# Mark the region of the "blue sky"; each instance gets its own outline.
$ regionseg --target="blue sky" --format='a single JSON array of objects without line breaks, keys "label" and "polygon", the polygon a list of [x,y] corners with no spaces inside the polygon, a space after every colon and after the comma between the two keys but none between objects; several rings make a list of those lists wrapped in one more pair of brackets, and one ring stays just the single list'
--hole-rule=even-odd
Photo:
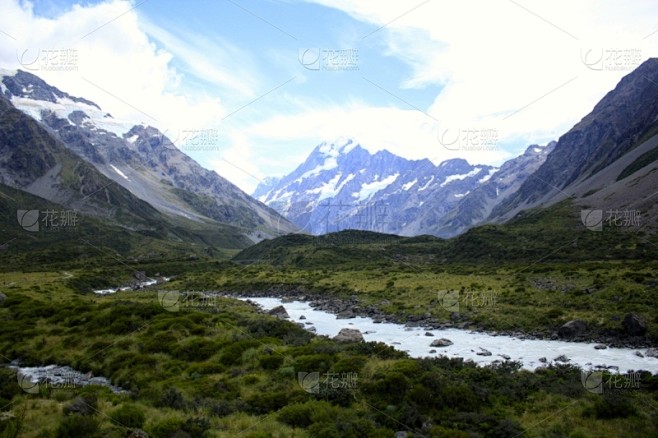
[{"label": "blue sky", "polygon": [[[491,0],[402,2],[398,0],[193,0],[187,3],[173,0],[41,1],[0,0],[4,7],[0,23],[0,65],[7,68],[21,68],[16,55],[27,49],[75,49],[79,55],[75,71],[44,71],[37,74],[67,92],[94,100],[116,117],[152,124],[176,139],[178,147],[250,193],[261,178],[290,172],[322,141],[346,136],[355,138],[371,151],[384,148],[408,158],[431,158],[435,163],[460,156],[471,162],[496,165],[520,153],[531,143],[545,143],[569,130],[622,77],[650,56],[657,56],[658,3],[639,0],[630,5],[619,0],[567,2]],[[462,139],[465,132],[496,132],[495,147],[483,150],[476,141]],[[203,151],[190,145],[189,133],[204,131]],[[439,140],[441,133],[460,139],[458,147],[448,147]]]}]

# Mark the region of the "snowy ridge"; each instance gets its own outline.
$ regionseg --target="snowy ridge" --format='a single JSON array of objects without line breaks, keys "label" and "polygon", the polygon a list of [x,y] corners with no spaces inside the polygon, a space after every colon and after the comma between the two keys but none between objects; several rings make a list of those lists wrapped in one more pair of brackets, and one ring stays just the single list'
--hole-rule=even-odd
[{"label": "snowy ridge", "polygon": [[[409,160],[383,150],[371,154],[354,139],[338,139],[332,142],[321,142],[311,153],[304,162],[288,175],[273,181],[262,182],[253,194],[259,199],[283,214],[301,228],[311,233],[318,234],[346,229],[358,229],[409,235],[424,233],[418,220],[428,211],[443,215],[478,186],[485,176],[495,172],[492,167],[482,165],[474,166],[461,159],[448,160],[436,166],[429,160]],[[439,218],[432,218],[424,222],[435,223]]]}]

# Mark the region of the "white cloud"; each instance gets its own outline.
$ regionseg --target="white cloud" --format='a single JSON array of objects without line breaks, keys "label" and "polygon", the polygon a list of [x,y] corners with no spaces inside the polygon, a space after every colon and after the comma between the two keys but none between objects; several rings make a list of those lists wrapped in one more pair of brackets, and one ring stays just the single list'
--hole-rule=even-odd
[{"label": "white cloud", "polygon": [[[562,134],[590,111],[596,102],[637,64],[630,62],[621,71],[596,71],[587,67],[580,57],[592,48],[591,60],[608,50],[639,50],[640,62],[658,54],[658,32],[652,37],[644,38],[656,29],[655,18],[658,14],[658,4],[654,1],[638,1],[631,4],[612,1],[506,1],[494,2],[489,0],[456,2],[430,1],[410,11],[415,6],[391,0],[316,0],[313,2],[342,10],[358,19],[371,24],[373,32],[366,39],[380,38],[387,44],[388,52],[407,63],[413,72],[411,77],[401,79],[399,88],[420,88],[430,84],[444,85],[427,112],[438,120],[437,130],[482,129],[497,129],[502,143],[544,141]],[[381,135],[382,141],[392,137]],[[402,117],[406,111],[399,110]]]},{"label": "white cloud", "polygon": [[[0,48],[0,63],[6,67],[30,70],[51,84],[71,94],[92,100],[116,118],[140,122],[173,132],[189,129],[200,129],[213,124],[217,117],[226,112],[220,98],[202,93],[193,94],[186,89],[183,74],[171,66],[172,59],[185,51],[172,39],[168,40],[174,50],[160,48],[153,43],[145,29],[149,29],[163,38],[168,34],[152,25],[147,26],[142,22],[133,2],[122,0],[114,0],[91,6],[75,6],[53,18],[45,18],[34,15],[31,3],[14,0],[3,0],[0,28],[6,35],[0,34],[4,41]],[[72,49],[77,54],[76,71],[46,71],[37,64],[21,66],[45,51],[55,49]],[[233,77],[226,76],[223,83],[221,72],[208,65],[199,65],[194,52],[184,59],[204,70],[211,80],[216,80],[221,85],[249,94],[248,86]]]}]

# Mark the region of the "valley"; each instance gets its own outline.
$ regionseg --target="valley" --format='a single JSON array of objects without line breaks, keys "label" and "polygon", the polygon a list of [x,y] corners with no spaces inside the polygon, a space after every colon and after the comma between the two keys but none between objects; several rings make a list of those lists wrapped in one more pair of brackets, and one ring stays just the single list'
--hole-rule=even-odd
[{"label": "valley", "polygon": [[[590,62],[591,48],[571,66],[572,47],[535,37],[541,29],[483,1],[456,19],[451,13],[462,6],[425,2],[404,13],[381,2],[207,2],[183,7],[174,2],[103,1],[86,3],[9,1],[0,19],[0,38],[14,41],[0,50],[0,150],[0,438],[421,438],[506,438],[657,437],[658,420],[658,59],[654,49],[601,49],[601,63]],[[612,23],[621,13],[609,5],[597,6],[609,19],[587,14],[590,5],[568,9],[581,23]],[[40,49],[31,63],[26,58],[43,32],[46,43],[76,41],[79,49]],[[506,5],[577,41],[583,41],[517,2]],[[494,25],[482,38],[461,24]],[[361,48],[307,48],[330,41],[337,47],[358,40]],[[634,12],[636,21],[652,16],[649,3]],[[451,47],[449,33],[468,39]],[[640,28],[630,21],[615,30]],[[416,14],[422,5],[434,14]],[[67,36],[56,40],[53,28]]]}]

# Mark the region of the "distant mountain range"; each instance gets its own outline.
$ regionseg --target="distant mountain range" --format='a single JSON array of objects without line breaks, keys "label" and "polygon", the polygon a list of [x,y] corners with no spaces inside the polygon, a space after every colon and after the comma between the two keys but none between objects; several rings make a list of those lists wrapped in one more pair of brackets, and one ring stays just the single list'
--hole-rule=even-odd
[{"label": "distant mountain range", "polygon": [[524,210],[550,206],[568,197],[584,209],[640,211],[646,216],[645,225],[655,225],[657,196],[651,197],[658,189],[658,149],[658,59],[650,59],[624,78],[586,117],[558,140],[544,146],[532,145],[521,155],[496,168],[484,165],[472,165],[462,159],[448,160],[436,165],[428,160],[408,160],[384,150],[371,155],[352,138],[319,144],[304,162],[291,173],[281,178],[268,178],[257,187],[252,195],[275,209],[305,231],[318,234],[347,229],[358,229],[410,236],[428,234],[446,238],[456,236],[477,225],[505,222]]},{"label": "distant mountain range", "polygon": [[313,234],[320,234],[347,229],[357,229],[403,235],[433,234],[445,237],[454,235],[484,220],[495,206],[520,187],[522,182],[544,162],[555,143],[544,146],[533,145],[521,156],[504,164],[500,169],[485,165],[472,165],[463,159],[451,159],[435,165],[429,160],[408,160],[384,150],[371,154],[352,139],[345,139],[330,143],[324,142],[316,147],[303,164],[283,178],[270,178],[259,185],[252,196],[276,209],[301,228]]},{"label": "distant mountain range", "polygon": [[51,86],[35,75],[20,70],[15,72],[0,71],[0,185],[24,191],[50,202],[129,230],[150,234],[164,240],[198,242],[227,249],[240,249],[265,238],[297,231],[296,227],[271,208],[257,201],[217,174],[204,168],[174,146],[171,140],[153,127],[116,120],[92,101],[72,96]]}]

